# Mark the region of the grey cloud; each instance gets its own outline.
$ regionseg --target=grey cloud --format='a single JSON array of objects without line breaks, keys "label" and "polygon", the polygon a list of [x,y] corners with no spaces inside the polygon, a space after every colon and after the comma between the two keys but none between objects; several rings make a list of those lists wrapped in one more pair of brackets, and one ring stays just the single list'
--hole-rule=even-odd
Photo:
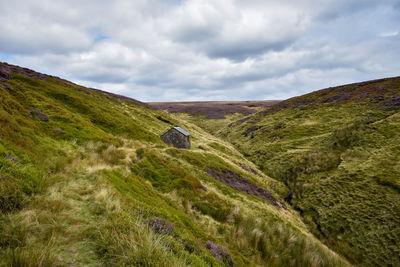
[{"label": "grey cloud", "polygon": [[242,61],[250,57],[259,56],[269,51],[280,51],[289,46],[294,42],[295,38],[288,38],[288,39],[276,41],[266,42],[258,42],[257,40],[243,41],[235,43],[229,44],[222,44],[214,43],[208,46],[207,51],[209,56],[215,58],[226,58],[230,59],[234,61]]},{"label": "grey cloud", "polygon": [[334,1],[325,1],[328,8],[324,8],[321,12],[317,14],[316,19],[328,22],[334,20],[338,18],[360,12],[370,8],[375,7],[385,1],[369,0],[361,0],[363,1],[357,0],[338,0]]},{"label": "grey cloud", "polygon": [[[283,5],[276,2],[272,2],[267,5],[265,3],[258,6],[242,4],[238,2],[234,7],[235,1],[223,1],[227,6],[221,6],[216,2],[206,1],[202,2],[198,1],[187,1],[185,5],[177,11],[171,12],[171,21],[165,22],[170,25],[166,27],[166,33],[171,35],[174,40],[190,46],[194,49],[212,58],[225,58],[236,61],[242,61],[250,57],[257,57],[270,50],[281,50],[291,45],[308,27],[308,16],[304,14],[303,10],[293,8],[285,9]],[[273,11],[275,7],[278,11]]]},{"label": "grey cloud", "polygon": [[[378,1],[374,0],[321,0],[317,7],[312,0],[267,1],[258,0],[246,1],[224,0],[219,1],[203,0],[170,1],[152,0],[80,1],[20,0],[9,3],[0,18],[0,57],[6,57],[14,63],[66,78],[82,84],[130,96],[145,101],[280,99],[329,86],[388,76],[399,75],[400,55],[397,50],[400,44],[400,35],[391,34],[400,30],[399,1],[391,0]],[[106,40],[95,39],[99,36],[108,36]]]},{"label": "grey cloud", "polygon": [[204,42],[217,36],[217,32],[213,29],[212,29],[205,27],[198,27],[196,28],[186,29],[176,33],[176,38],[179,42],[188,43],[200,42]]},{"label": "grey cloud", "polygon": [[77,78],[83,80],[87,80],[92,81],[98,83],[112,83],[110,84],[117,83],[115,84],[127,82],[130,78],[125,75],[120,73],[111,73],[108,71],[97,71],[99,72],[85,73],[81,73],[76,75]]},{"label": "grey cloud", "polygon": [[0,50],[4,52],[22,54],[57,53],[64,53],[70,51],[83,51],[90,47],[91,41],[89,36],[83,33],[75,31],[69,28],[65,28],[61,26],[54,26],[48,29],[44,29],[44,25],[40,26],[37,26],[37,29],[22,29],[18,26],[5,28],[0,26],[0,32],[3,32],[0,36]]}]

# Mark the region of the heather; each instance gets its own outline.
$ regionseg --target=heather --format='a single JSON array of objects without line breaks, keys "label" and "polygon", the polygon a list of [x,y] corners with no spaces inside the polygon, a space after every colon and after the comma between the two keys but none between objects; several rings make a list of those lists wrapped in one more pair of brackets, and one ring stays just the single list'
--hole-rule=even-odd
[{"label": "heather", "polygon": [[[266,175],[229,143],[203,130],[196,125],[132,99],[77,85],[65,80],[3,63],[0,66],[0,237],[0,266],[232,266],[258,266],[262,265],[283,266],[348,266],[347,261],[326,247],[312,235],[295,210],[290,207],[279,209],[268,200],[274,199],[281,204],[286,193],[285,184]],[[247,181],[253,189],[263,188],[269,194],[267,199],[247,194],[207,175],[206,169],[231,171]],[[159,136],[170,128],[171,124],[182,126],[192,134],[192,148],[188,150],[176,149],[162,142]]]},{"label": "heather", "polygon": [[232,123],[217,131],[220,137],[226,138],[251,161],[255,163],[264,173],[284,183],[288,189],[284,200],[300,213],[304,221],[315,235],[332,249],[349,259],[352,263],[368,266],[397,266],[400,262],[399,254],[400,226],[399,163],[400,122],[399,117],[400,78],[389,78],[326,89],[283,101],[258,113]]},{"label": "heather", "polygon": [[208,102],[192,102],[154,103],[149,103],[150,106],[156,109],[161,110],[166,110],[170,113],[186,113],[197,116],[203,116],[208,119],[225,119],[227,115],[235,114],[235,113],[243,115],[249,115],[257,112],[258,109],[268,107],[280,101],[249,101],[227,102],[216,102],[210,101]]}]

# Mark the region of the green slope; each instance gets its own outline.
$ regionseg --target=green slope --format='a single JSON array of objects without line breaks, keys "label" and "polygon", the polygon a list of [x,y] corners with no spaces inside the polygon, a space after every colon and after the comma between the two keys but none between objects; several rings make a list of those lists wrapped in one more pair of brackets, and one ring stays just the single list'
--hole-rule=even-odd
[{"label": "green slope", "polygon": [[291,192],[286,198],[301,215],[314,234],[330,247],[348,258],[352,263],[367,266],[400,266],[400,98],[400,78],[385,79],[326,89],[284,101],[272,107],[231,124],[219,132],[220,136],[227,139],[266,174],[286,184]]},{"label": "green slope", "polygon": [[[284,184],[263,174],[228,143],[211,135],[194,125],[174,118],[162,111],[156,111],[137,101],[97,90],[85,88],[61,79],[0,62],[0,266],[183,266],[338,266],[349,266],[347,262],[324,245],[309,232],[297,212],[283,203],[281,197],[288,193]],[[158,137],[172,126],[179,125],[192,133],[192,149],[180,150],[164,144]],[[215,179],[210,173],[217,177],[234,177],[239,184],[257,188],[262,187],[268,198],[264,198],[242,192]]]}]

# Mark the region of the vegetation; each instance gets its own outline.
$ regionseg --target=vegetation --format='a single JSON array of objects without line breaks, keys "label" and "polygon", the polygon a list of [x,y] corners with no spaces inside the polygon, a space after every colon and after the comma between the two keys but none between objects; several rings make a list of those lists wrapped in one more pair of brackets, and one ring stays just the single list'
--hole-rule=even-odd
[{"label": "vegetation", "polygon": [[333,249],[355,264],[370,266],[396,266],[400,264],[399,252],[400,244],[400,189],[399,154],[400,132],[400,78],[392,78],[326,89],[303,96],[287,100],[219,130],[219,136],[227,139],[250,160],[257,164],[264,173],[284,183],[289,190],[285,199],[298,211],[313,233]]},{"label": "vegetation", "polygon": [[[156,111],[139,102],[119,96],[79,86],[64,80],[2,63],[0,71],[8,70],[10,79],[0,83],[0,266],[183,266],[229,266],[284,265],[293,266],[349,266],[346,261],[326,247],[311,234],[293,209],[279,210],[263,199],[243,193],[228,186],[207,175],[205,168],[230,170],[269,190],[277,199],[281,199],[283,184],[265,175],[228,143],[209,134],[193,124],[173,117],[162,111]],[[162,143],[159,137],[171,124],[180,125],[192,133],[192,150],[179,150]],[[241,164],[252,167],[258,174],[244,170]]]}]

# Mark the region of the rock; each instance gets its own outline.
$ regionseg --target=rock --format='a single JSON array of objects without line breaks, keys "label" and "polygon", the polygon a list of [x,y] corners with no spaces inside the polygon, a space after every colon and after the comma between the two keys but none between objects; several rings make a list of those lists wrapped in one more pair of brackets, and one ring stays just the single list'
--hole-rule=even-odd
[{"label": "rock", "polygon": [[2,82],[6,81],[10,79],[10,77],[9,73],[8,73],[2,69],[0,69],[0,81]]},{"label": "rock", "polygon": [[160,116],[157,116],[157,119],[168,124],[172,125],[172,123],[168,120]]},{"label": "rock", "polygon": [[60,128],[54,128],[53,131],[57,133],[64,133],[64,131]]},{"label": "rock", "polygon": [[5,157],[11,161],[16,164],[19,162],[18,159],[7,154],[5,154]]},{"label": "rock", "polygon": [[49,117],[43,113],[39,110],[37,110],[31,109],[30,111],[29,109],[30,115],[31,113],[32,118],[38,118],[43,121],[46,122],[50,121],[49,120]]},{"label": "rock", "polygon": [[[12,92],[16,92],[17,91],[12,88],[7,84],[2,84],[2,87]],[[0,80],[1,82],[1,78]]]}]

